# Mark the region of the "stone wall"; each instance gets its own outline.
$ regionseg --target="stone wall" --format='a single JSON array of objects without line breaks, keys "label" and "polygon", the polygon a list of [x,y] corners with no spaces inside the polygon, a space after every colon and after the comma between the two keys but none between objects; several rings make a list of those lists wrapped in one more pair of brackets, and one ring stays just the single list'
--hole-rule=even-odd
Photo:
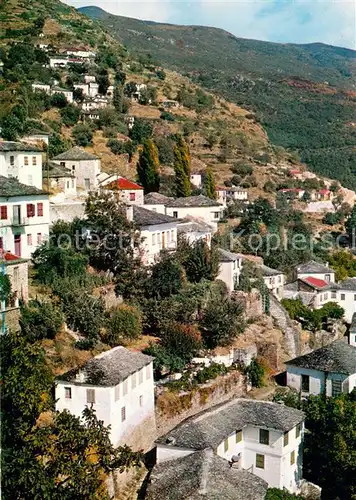
[{"label": "stone wall", "polygon": [[226,375],[221,376],[208,383],[198,387],[198,388],[189,392],[181,392],[165,391],[158,396],[156,402],[156,412],[157,434],[160,436],[168,432],[185,419],[211,407],[229,400],[233,398],[244,396],[247,392],[246,379],[239,371],[233,371]]},{"label": "stone wall", "polygon": [[246,320],[252,319],[261,316],[263,312],[262,298],[260,292],[254,288],[250,293],[242,291],[234,291],[232,294],[233,297],[240,301],[243,305],[245,312],[245,316]]},{"label": "stone wall", "polygon": [[270,293],[270,313],[277,326],[283,333],[285,350],[289,357],[291,359],[298,356],[302,354],[301,343],[301,331],[300,324],[298,327],[297,323],[292,321],[289,316],[287,312],[283,307],[281,303]]}]

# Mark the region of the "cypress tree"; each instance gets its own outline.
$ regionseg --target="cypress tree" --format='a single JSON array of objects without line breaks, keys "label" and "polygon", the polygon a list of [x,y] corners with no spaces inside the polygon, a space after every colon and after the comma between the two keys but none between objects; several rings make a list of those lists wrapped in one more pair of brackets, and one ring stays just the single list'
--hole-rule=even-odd
[{"label": "cypress tree", "polygon": [[113,105],[118,113],[122,113],[123,107],[123,100],[124,98],[123,93],[123,89],[122,85],[116,85],[113,92]]},{"label": "cypress tree", "polygon": [[174,150],[174,154],[175,160],[174,164],[175,174],[175,189],[177,197],[187,197],[191,195],[190,170],[190,155],[188,146],[183,137],[179,136],[176,143]]},{"label": "cypress tree", "polygon": [[216,199],[216,186],[214,177],[212,172],[210,168],[209,167],[206,171],[206,175],[204,181],[204,185],[205,195],[208,197],[212,199]]},{"label": "cypress tree", "polygon": [[152,192],[158,192],[160,184],[158,151],[157,148],[152,140],[148,139],[149,140],[144,141],[137,165],[137,178],[139,182],[144,188],[144,193],[146,194]]}]

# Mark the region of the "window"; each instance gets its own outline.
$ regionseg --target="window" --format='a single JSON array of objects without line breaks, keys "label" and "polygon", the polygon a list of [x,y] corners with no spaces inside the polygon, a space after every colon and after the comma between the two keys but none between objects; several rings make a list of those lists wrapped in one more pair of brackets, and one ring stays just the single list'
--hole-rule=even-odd
[{"label": "window", "polygon": [[167,242],[170,243],[171,239],[171,235],[170,231],[167,231],[166,235],[167,237]]},{"label": "window", "polygon": [[146,368],[146,380],[150,379],[151,377],[151,370],[150,365],[147,365]]},{"label": "window", "polygon": [[284,434],[284,442],[283,446],[287,446],[289,442],[289,434],[290,433],[286,432]]},{"label": "window", "polygon": [[125,406],[121,408],[121,420],[123,423],[126,419],[126,408]]},{"label": "window", "polygon": [[356,295],[354,295],[354,301],[356,301]]},{"label": "window", "polygon": [[3,237],[0,237],[0,250],[3,250]]},{"label": "window", "polygon": [[260,454],[256,454],[256,468],[264,469],[265,467],[265,456]]},{"label": "window", "polygon": [[301,432],[301,424],[298,424],[296,427],[296,438],[297,440],[300,436]]},{"label": "window", "polygon": [[6,220],[7,218],[7,206],[1,206],[0,211],[0,216],[1,220]]},{"label": "window", "polygon": [[35,216],[35,205],[33,204],[27,204],[27,217],[30,218]]},{"label": "window", "polygon": [[65,167],[65,162],[61,161],[63,162],[60,162],[60,166],[63,167]]},{"label": "window", "polygon": [[341,394],[342,392],[342,384],[341,380],[332,380],[332,397],[335,397]]},{"label": "window", "polygon": [[140,370],[139,373],[139,383],[140,385],[143,381],[143,370]]},{"label": "window", "polygon": [[326,292],[324,295],[324,300],[327,300],[328,299],[328,295]]},{"label": "window", "polygon": [[69,189],[70,187],[70,183],[69,179],[66,183],[66,188]]},{"label": "window", "polygon": [[259,440],[260,444],[269,445],[269,431],[264,429],[260,429],[259,432]]},{"label": "window", "polygon": [[72,397],[72,389],[70,387],[66,387],[64,388],[65,394],[65,399],[71,399]]},{"label": "window", "polygon": [[[72,172],[76,171],[75,170],[75,165],[72,165]],[[65,166],[64,164],[63,166]]]},{"label": "window", "polygon": [[35,166],[37,165],[37,158],[38,157],[34,156],[32,158],[32,165]]},{"label": "window", "polygon": [[29,160],[28,156],[24,156],[24,165],[27,166],[29,165]]},{"label": "window", "polygon": [[290,458],[290,464],[293,465],[295,464],[295,452],[294,449],[291,453]]},{"label": "window", "polygon": [[325,280],[327,283],[331,283],[330,282],[331,277],[330,274],[326,274],[325,276]]},{"label": "window", "polygon": [[128,392],[128,379],[126,379],[123,383],[123,395],[125,396]]},{"label": "window", "polygon": [[37,216],[43,216],[43,203],[37,203]]},{"label": "window", "polygon": [[135,193],[130,193],[129,196],[130,201],[135,201]]},{"label": "window", "polygon": [[221,212],[215,212],[214,214],[214,218],[217,219],[219,219],[220,213]]},{"label": "window", "polygon": [[309,376],[306,375],[302,375],[301,378],[301,387],[303,392],[309,392],[310,388],[310,380]]},{"label": "window", "polygon": [[87,403],[90,404],[94,404],[95,402],[95,390],[93,389],[87,389],[86,391],[87,399]]},{"label": "window", "polygon": [[13,272],[13,278],[15,283],[17,283],[19,279],[19,267],[14,267]]},{"label": "window", "polygon": [[173,211],[173,217],[178,218],[178,212],[177,211]]},{"label": "window", "polygon": [[136,373],[134,373],[131,378],[131,388],[134,389],[136,388]]},{"label": "window", "polygon": [[10,156],[10,166],[14,166],[15,162],[14,156]]},{"label": "window", "polygon": [[237,430],[236,433],[236,443],[238,443],[242,441],[242,430]]},{"label": "window", "polygon": [[27,244],[28,246],[32,246],[33,242],[32,244],[32,234],[27,234]]},{"label": "window", "polygon": [[85,178],[84,181],[84,186],[86,190],[89,190],[90,188],[90,180],[89,178]]},{"label": "window", "polygon": [[175,231],[171,230],[171,241],[174,242],[174,232]]},{"label": "window", "polygon": [[335,291],[332,291],[331,294],[331,299],[336,299],[337,295]]},{"label": "window", "polygon": [[41,244],[42,240],[42,235],[41,233],[37,233],[37,243],[38,245]]},{"label": "window", "polygon": [[156,245],[156,234],[152,234],[152,245]]},{"label": "window", "polygon": [[71,182],[71,187],[74,188],[75,186],[75,182],[73,178]]},{"label": "window", "polygon": [[345,294],[341,294],[341,300],[343,300],[344,302],[345,298]]},{"label": "window", "polygon": [[115,385],[115,401],[119,400],[120,398],[120,385],[119,383],[116,387]]},{"label": "window", "polygon": [[224,452],[227,452],[229,448],[229,441],[230,440],[226,439],[224,441]]},{"label": "window", "polygon": [[143,395],[140,395],[139,398],[139,406],[142,407],[143,405]]}]

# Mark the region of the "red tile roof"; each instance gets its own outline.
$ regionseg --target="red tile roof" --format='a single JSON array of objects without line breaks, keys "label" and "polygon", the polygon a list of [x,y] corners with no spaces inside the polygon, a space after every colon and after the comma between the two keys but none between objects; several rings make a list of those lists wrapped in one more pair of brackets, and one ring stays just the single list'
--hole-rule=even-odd
[{"label": "red tile roof", "polygon": [[9,252],[3,251],[0,250],[0,260],[11,261],[18,260],[21,258]]},{"label": "red tile roof", "polygon": [[318,192],[322,195],[324,194],[328,194],[331,192],[327,189],[323,189]]},{"label": "red tile roof", "polygon": [[325,280],[324,280],[312,277],[307,277],[302,279],[304,280],[302,281],[306,282],[312,286],[317,288],[321,289],[329,285],[328,284]]},{"label": "red tile roof", "polygon": [[144,188],[143,187],[125,178],[122,177],[108,184],[107,188],[122,190],[141,190]]}]

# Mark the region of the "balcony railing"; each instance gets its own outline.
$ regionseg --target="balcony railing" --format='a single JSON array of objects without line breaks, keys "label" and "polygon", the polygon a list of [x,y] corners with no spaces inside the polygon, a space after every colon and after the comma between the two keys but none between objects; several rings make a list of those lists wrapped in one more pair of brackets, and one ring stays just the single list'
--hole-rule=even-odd
[{"label": "balcony railing", "polygon": [[14,217],[10,219],[10,223],[9,225],[18,227],[20,226],[24,226],[29,224],[29,218],[27,217]]}]

